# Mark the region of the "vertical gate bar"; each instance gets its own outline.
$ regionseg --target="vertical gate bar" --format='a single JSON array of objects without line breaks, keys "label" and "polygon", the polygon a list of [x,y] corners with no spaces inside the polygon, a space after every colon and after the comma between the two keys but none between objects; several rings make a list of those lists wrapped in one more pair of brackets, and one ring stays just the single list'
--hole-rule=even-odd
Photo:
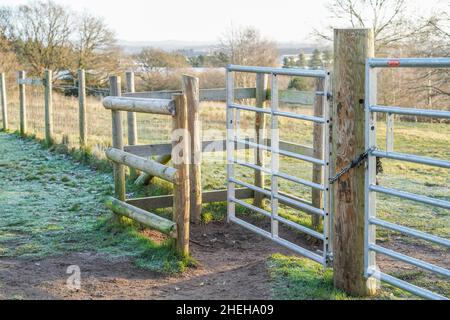
[{"label": "vertical gate bar", "polygon": [[[375,226],[369,223],[369,219],[376,216],[376,196],[375,192],[371,191],[369,187],[372,184],[376,184],[376,157],[369,153],[368,157],[365,175],[365,231],[364,262],[364,268],[365,276],[368,277],[369,273],[376,270],[376,257],[375,252],[369,250],[369,244],[376,243],[376,233]],[[366,150],[372,147],[376,146],[376,114],[370,111],[369,106],[376,104],[377,87],[376,76],[376,70],[370,67],[370,63],[366,63],[365,103],[365,146]]]},{"label": "vertical gate bar", "polygon": [[278,116],[275,115],[275,112],[278,111],[278,106],[279,102],[278,95],[278,79],[276,74],[272,74],[271,77],[271,152],[271,220],[271,231],[272,237],[278,237],[278,222],[275,217],[278,216],[278,177],[275,175],[278,174],[279,168],[279,139]]},{"label": "vertical gate bar", "polygon": [[[20,107],[19,105],[20,111],[20,134],[25,137],[27,130],[27,121],[26,100],[26,87],[25,83],[21,83],[19,82],[19,91]],[[26,76],[26,72],[24,71],[19,71],[18,76],[19,81],[23,80],[25,80]]]},{"label": "vertical gate bar", "polygon": [[387,113],[386,116],[386,151],[389,152],[393,152],[394,150],[394,114],[390,113]]},{"label": "vertical gate bar", "polygon": [[330,118],[330,107],[329,102],[328,93],[330,89],[330,72],[327,72],[326,79],[325,77],[323,92],[324,92],[323,103],[323,115],[325,122],[323,125],[323,144],[324,150],[323,154],[325,162],[325,166],[323,172],[324,178],[323,180],[325,188],[323,192],[323,203],[325,215],[323,219],[323,232],[324,236],[323,247],[323,265],[325,269],[327,267],[328,259],[329,252],[331,252],[330,247],[330,214],[331,216],[330,208],[331,210],[330,201],[330,188],[329,184],[330,170],[330,142],[329,138],[331,121]]},{"label": "vertical gate bar", "polygon": [[230,222],[230,218],[235,218],[235,203],[230,200],[235,198],[235,184],[229,180],[234,178],[234,155],[235,151],[234,134],[234,129],[235,125],[234,120],[234,109],[229,106],[234,102],[234,76],[233,72],[227,70],[227,112],[226,110],[227,126],[226,124],[227,131],[227,174],[227,221]]}]

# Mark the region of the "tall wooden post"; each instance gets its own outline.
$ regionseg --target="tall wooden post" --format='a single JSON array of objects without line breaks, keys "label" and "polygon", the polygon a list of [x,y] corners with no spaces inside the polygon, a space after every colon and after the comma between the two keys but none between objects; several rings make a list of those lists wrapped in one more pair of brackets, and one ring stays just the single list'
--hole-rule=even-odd
[{"label": "tall wooden post", "polygon": [[[127,112],[127,117],[128,139],[128,145],[137,145],[138,136],[137,133],[137,122],[136,113],[132,112]],[[130,71],[126,73],[126,91],[131,93],[135,93],[135,85],[134,72]],[[134,168],[130,168],[130,177],[133,181],[140,173]]]},{"label": "tall wooden post", "polygon": [[82,69],[78,69],[78,90],[79,112],[79,138],[80,146],[83,148],[87,146],[87,130],[86,107],[86,88],[85,71]]},{"label": "tall wooden post", "polygon": [[[314,158],[319,159],[323,159],[324,154],[323,141],[324,141],[323,132],[323,124],[318,123],[314,123],[313,128],[313,150]],[[326,97],[316,94],[314,105],[314,116],[319,117],[323,117],[323,101]],[[314,188],[312,188],[312,205],[317,208],[323,208],[323,202],[322,191]],[[321,184],[323,183],[323,166],[315,164],[313,164],[313,174],[312,179],[314,183]],[[312,227],[316,230],[320,229],[321,221],[321,217],[317,215],[313,214],[311,217]],[[324,92],[324,79],[317,79],[315,88],[316,92]]]},{"label": "tall wooden post", "polygon": [[[19,97],[20,103],[19,101],[20,107],[19,105],[20,113],[20,133],[23,137],[26,134],[27,128],[26,103],[26,99],[25,84],[23,83],[19,83]],[[19,81],[21,81],[25,80],[26,76],[26,72],[24,71],[19,71],[18,76]]]},{"label": "tall wooden post", "polygon": [[[255,106],[260,108],[264,108],[264,104],[266,100],[267,94],[267,75],[263,74],[256,74],[256,101]],[[264,145],[265,133],[266,127],[264,113],[255,113],[255,142],[259,144]],[[261,167],[264,167],[264,150],[260,148],[255,148],[254,153],[255,160],[255,164]],[[264,172],[259,170],[255,170],[255,177],[254,182],[256,186],[264,189],[264,184],[265,176]],[[263,204],[264,195],[255,191],[254,201],[254,205],[258,207],[262,208]]]},{"label": "tall wooden post", "polygon": [[177,223],[177,251],[184,256],[189,256],[189,238],[190,204],[189,159],[190,154],[189,150],[188,127],[188,113],[187,109],[186,96],[182,94],[173,95],[175,102],[175,115],[173,118],[172,145],[172,159],[174,167],[177,169],[177,180],[174,186],[173,215],[173,221]]},{"label": "tall wooden post", "polygon": [[182,90],[186,97],[188,122],[188,129],[190,142],[189,155],[190,165],[189,163],[190,193],[190,213],[191,221],[197,223],[201,222],[202,200],[201,162],[202,154],[202,145],[200,131],[201,123],[199,117],[199,110],[200,106],[199,99],[199,79],[188,75],[183,75],[182,80]]},{"label": "tall wooden post", "polygon": [[[121,111],[112,110],[112,147],[123,151],[123,139],[122,116]],[[115,162],[113,166],[114,172],[115,194],[116,198],[122,201],[125,201],[125,169],[123,165],[116,163]],[[121,96],[121,78],[117,76],[110,76],[110,96]]]},{"label": "tall wooden post", "polygon": [[52,90],[52,86],[53,78],[51,70],[46,70],[45,73],[44,86],[45,84],[45,141],[47,145],[53,144],[53,111]]},{"label": "tall wooden post", "polygon": [[[372,29],[335,29],[334,34],[334,68],[333,91],[333,106],[332,117],[333,121],[332,138],[332,160],[333,172],[337,172],[358,156],[365,151],[364,130],[365,121],[364,112],[365,86],[365,64],[366,58],[374,56],[374,41]],[[352,295],[364,296],[376,293],[376,286],[374,281],[364,279],[364,197],[365,169],[363,164],[341,177],[333,186],[333,249],[334,286]]]},{"label": "tall wooden post", "polygon": [[8,115],[7,111],[8,107],[7,103],[6,86],[6,78],[5,73],[1,73],[0,76],[0,102],[2,106],[2,114],[3,130],[6,131],[8,130]]}]

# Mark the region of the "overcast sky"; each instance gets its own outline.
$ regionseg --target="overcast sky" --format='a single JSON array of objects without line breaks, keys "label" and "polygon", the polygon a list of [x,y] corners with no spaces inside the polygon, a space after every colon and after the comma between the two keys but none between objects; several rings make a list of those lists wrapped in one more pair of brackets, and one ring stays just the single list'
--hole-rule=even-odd
[{"label": "overcast sky", "polygon": [[[325,4],[330,0],[164,0],[126,0],[122,1],[108,0],[54,0],[55,2],[66,5],[79,11],[86,10],[92,13],[103,16],[110,27],[115,30],[119,39],[130,41],[150,41],[173,40],[196,41],[216,41],[223,32],[232,25],[251,25],[257,27],[265,36],[280,42],[292,41],[299,42],[312,42],[310,35],[313,28],[325,27],[328,16]],[[410,4],[418,7],[421,11],[430,9],[432,2],[440,2],[444,0],[409,0]],[[0,0],[1,5],[14,5],[29,2],[26,0]]]}]

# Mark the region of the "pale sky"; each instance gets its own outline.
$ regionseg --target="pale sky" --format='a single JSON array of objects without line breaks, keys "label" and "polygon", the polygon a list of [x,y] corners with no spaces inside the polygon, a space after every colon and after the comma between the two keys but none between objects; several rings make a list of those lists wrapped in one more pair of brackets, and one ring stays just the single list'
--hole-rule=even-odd
[{"label": "pale sky", "polygon": [[[86,10],[97,15],[103,16],[108,25],[114,30],[120,40],[135,41],[155,41],[172,40],[195,41],[216,41],[223,32],[232,25],[251,25],[259,29],[263,35],[279,42],[293,41],[298,42],[314,42],[310,37],[313,28],[320,28],[326,26],[328,15],[325,5],[329,0],[124,0],[120,1],[110,0],[53,0],[57,3],[64,4],[78,11]],[[429,10],[433,2],[442,2],[442,0],[408,0],[412,4],[421,10]],[[27,0],[0,0],[0,5],[14,5],[27,3]]]}]

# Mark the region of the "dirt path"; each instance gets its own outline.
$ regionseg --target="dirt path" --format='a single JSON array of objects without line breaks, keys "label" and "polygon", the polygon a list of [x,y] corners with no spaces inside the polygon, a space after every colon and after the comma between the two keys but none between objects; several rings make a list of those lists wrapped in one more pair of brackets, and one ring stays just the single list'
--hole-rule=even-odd
[{"label": "dirt path", "polygon": [[[266,266],[266,261],[270,254],[285,250],[254,234],[250,234],[238,227],[220,223],[214,223],[192,228],[192,255],[200,264],[175,277],[139,268],[126,253],[127,248],[114,251],[105,244],[105,239],[99,239],[93,226],[97,218],[109,214],[99,202],[100,196],[111,191],[111,182],[108,175],[100,174],[61,155],[52,154],[32,141],[19,139],[14,136],[0,133],[0,178],[2,182],[0,189],[0,293],[1,299],[266,299],[270,297],[270,284]],[[66,272],[69,265],[78,265],[81,272],[81,290],[70,290],[65,283],[69,276]],[[95,250],[101,245],[103,250]]]}]

